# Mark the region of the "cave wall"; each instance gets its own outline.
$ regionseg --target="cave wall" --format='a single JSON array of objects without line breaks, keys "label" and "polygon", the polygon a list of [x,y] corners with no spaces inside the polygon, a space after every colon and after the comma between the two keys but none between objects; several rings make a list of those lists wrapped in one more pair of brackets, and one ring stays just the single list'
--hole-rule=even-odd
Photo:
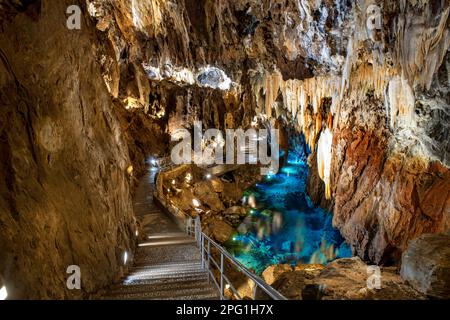
[{"label": "cave wall", "polygon": [[[119,69],[119,79],[112,85],[119,98],[128,102],[130,107],[144,108],[151,114],[164,112],[162,118],[168,121],[168,129],[190,126],[195,119],[204,120],[208,127],[247,127],[256,116],[263,121],[274,123],[279,121],[303,134],[311,150],[308,189],[313,201],[333,211],[335,224],[360,257],[375,263],[397,262],[408,241],[424,233],[448,230],[449,214],[449,93],[449,4],[446,0],[420,1],[393,1],[363,0],[353,1],[267,1],[240,0],[231,2],[214,0],[161,2],[156,0],[103,2],[93,0],[91,15],[115,54],[115,58],[103,59],[103,75],[107,83]],[[207,66],[218,67],[233,82],[226,90],[203,86],[201,70]],[[374,4],[379,10],[379,16],[375,16]]]},{"label": "cave wall", "polygon": [[[87,13],[84,1],[58,1],[42,0],[2,2],[0,31],[0,98],[2,105],[0,112],[0,176],[0,274],[11,298],[53,299],[86,297],[119,278],[124,270],[123,253],[127,251],[131,262],[134,245],[135,222],[132,211],[127,169],[130,165],[127,147],[108,91],[102,79],[100,64],[96,60],[95,44],[98,40],[90,21],[83,13],[80,30],[69,30],[66,26],[68,5],[77,4]],[[68,290],[66,284],[68,265],[78,265],[81,269],[81,290]]]},{"label": "cave wall", "polygon": [[[303,134],[312,152],[309,162],[311,169],[308,190],[315,202],[333,210],[335,224],[360,257],[376,263],[395,262],[409,241],[423,233],[447,230],[449,226],[449,77],[449,1],[380,1],[240,0],[236,1],[202,0],[160,1],[156,0],[78,1],[83,13],[81,30],[69,31],[65,26],[68,1],[51,3],[47,0],[2,2],[0,95],[4,107],[1,112],[2,178],[0,257],[0,273],[12,296],[38,298],[78,297],[94,292],[121,274],[124,250],[132,251],[135,226],[130,201],[130,166],[142,173],[145,154],[162,151],[172,129],[191,126],[194,120],[204,120],[206,127],[247,127],[257,116],[261,121],[284,124]],[[77,263],[84,271],[82,292],[65,290],[66,266]],[[368,10],[373,3],[381,7],[382,25],[380,31],[367,30]]]}]

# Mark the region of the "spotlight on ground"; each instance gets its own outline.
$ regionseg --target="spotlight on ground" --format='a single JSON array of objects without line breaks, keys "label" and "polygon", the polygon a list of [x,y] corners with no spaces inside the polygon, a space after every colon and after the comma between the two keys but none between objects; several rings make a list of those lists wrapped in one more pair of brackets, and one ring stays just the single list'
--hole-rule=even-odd
[{"label": "spotlight on ground", "polygon": [[3,286],[0,290],[0,300],[5,300],[7,297],[8,296],[7,291],[5,286]]}]

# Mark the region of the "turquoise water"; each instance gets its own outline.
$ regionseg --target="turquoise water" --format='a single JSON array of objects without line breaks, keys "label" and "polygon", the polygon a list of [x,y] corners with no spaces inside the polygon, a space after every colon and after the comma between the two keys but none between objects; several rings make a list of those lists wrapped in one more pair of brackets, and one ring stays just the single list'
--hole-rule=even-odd
[{"label": "turquoise water", "polygon": [[274,264],[287,263],[294,265],[298,263],[316,263],[325,264],[337,258],[351,257],[351,250],[338,231],[332,227],[332,214],[314,205],[306,193],[306,183],[308,168],[303,157],[290,153],[288,163],[275,175],[265,177],[264,180],[245,192],[243,199],[246,204],[253,204],[254,209],[249,210],[249,214],[238,229],[238,233],[224,245],[242,264],[260,274],[266,267]]}]

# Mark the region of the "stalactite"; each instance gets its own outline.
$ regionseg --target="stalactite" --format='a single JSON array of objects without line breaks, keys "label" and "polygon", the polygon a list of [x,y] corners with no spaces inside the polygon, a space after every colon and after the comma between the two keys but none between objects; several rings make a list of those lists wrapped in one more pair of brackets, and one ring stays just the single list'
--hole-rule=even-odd
[{"label": "stalactite", "polygon": [[390,122],[391,129],[412,128],[416,128],[415,109],[415,99],[414,94],[406,79],[402,77],[396,76],[389,82],[388,93],[386,100],[388,115]]},{"label": "stalactite", "polygon": [[[422,11],[422,16],[416,17],[413,12],[403,8],[403,12],[399,17],[396,33],[398,37],[397,42],[396,53],[398,62],[401,66],[402,70],[411,85],[423,88],[430,89],[433,76],[441,64],[449,46],[450,42],[450,31],[448,27],[448,19],[450,11],[450,7],[447,2],[447,7],[442,13],[438,24],[434,28],[435,16],[429,14],[432,10],[428,7],[432,6],[427,3],[427,9]],[[421,23],[410,24],[409,21],[417,20]]]},{"label": "stalactite", "polygon": [[325,185],[325,195],[327,199],[331,199],[330,173],[331,171],[331,158],[332,144],[333,136],[330,130],[327,127],[321,134],[319,139],[317,151],[317,161],[319,177],[324,181]]},{"label": "stalactite", "polygon": [[274,103],[278,97],[279,90],[282,83],[283,82],[281,74],[277,73],[274,73],[267,76],[266,75],[265,88],[265,92],[266,96],[265,101],[265,113],[269,119],[272,115],[272,108],[274,105]]}]

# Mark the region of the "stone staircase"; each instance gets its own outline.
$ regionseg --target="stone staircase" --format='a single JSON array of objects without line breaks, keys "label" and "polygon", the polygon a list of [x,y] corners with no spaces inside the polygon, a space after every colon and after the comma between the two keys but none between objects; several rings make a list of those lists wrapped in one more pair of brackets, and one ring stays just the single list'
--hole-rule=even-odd
[{"label": "stone staircase", "polygon": [[207,272],[201,265],[201,256],[194,239],[188,236],[164,213],[153,203],[154,179],[157,171],[150,171],[142,179],[136,193],[134,204],[135,214],[145,234],[140,236],[142,240],[135,255],[134,265],[127,276],[121,284],[114,286],[104,298],[121,300],[125,299],[140,300],[145,299],[178,300],[196,300],[219,299],[219,293],[212,283],[208,283]]}]

